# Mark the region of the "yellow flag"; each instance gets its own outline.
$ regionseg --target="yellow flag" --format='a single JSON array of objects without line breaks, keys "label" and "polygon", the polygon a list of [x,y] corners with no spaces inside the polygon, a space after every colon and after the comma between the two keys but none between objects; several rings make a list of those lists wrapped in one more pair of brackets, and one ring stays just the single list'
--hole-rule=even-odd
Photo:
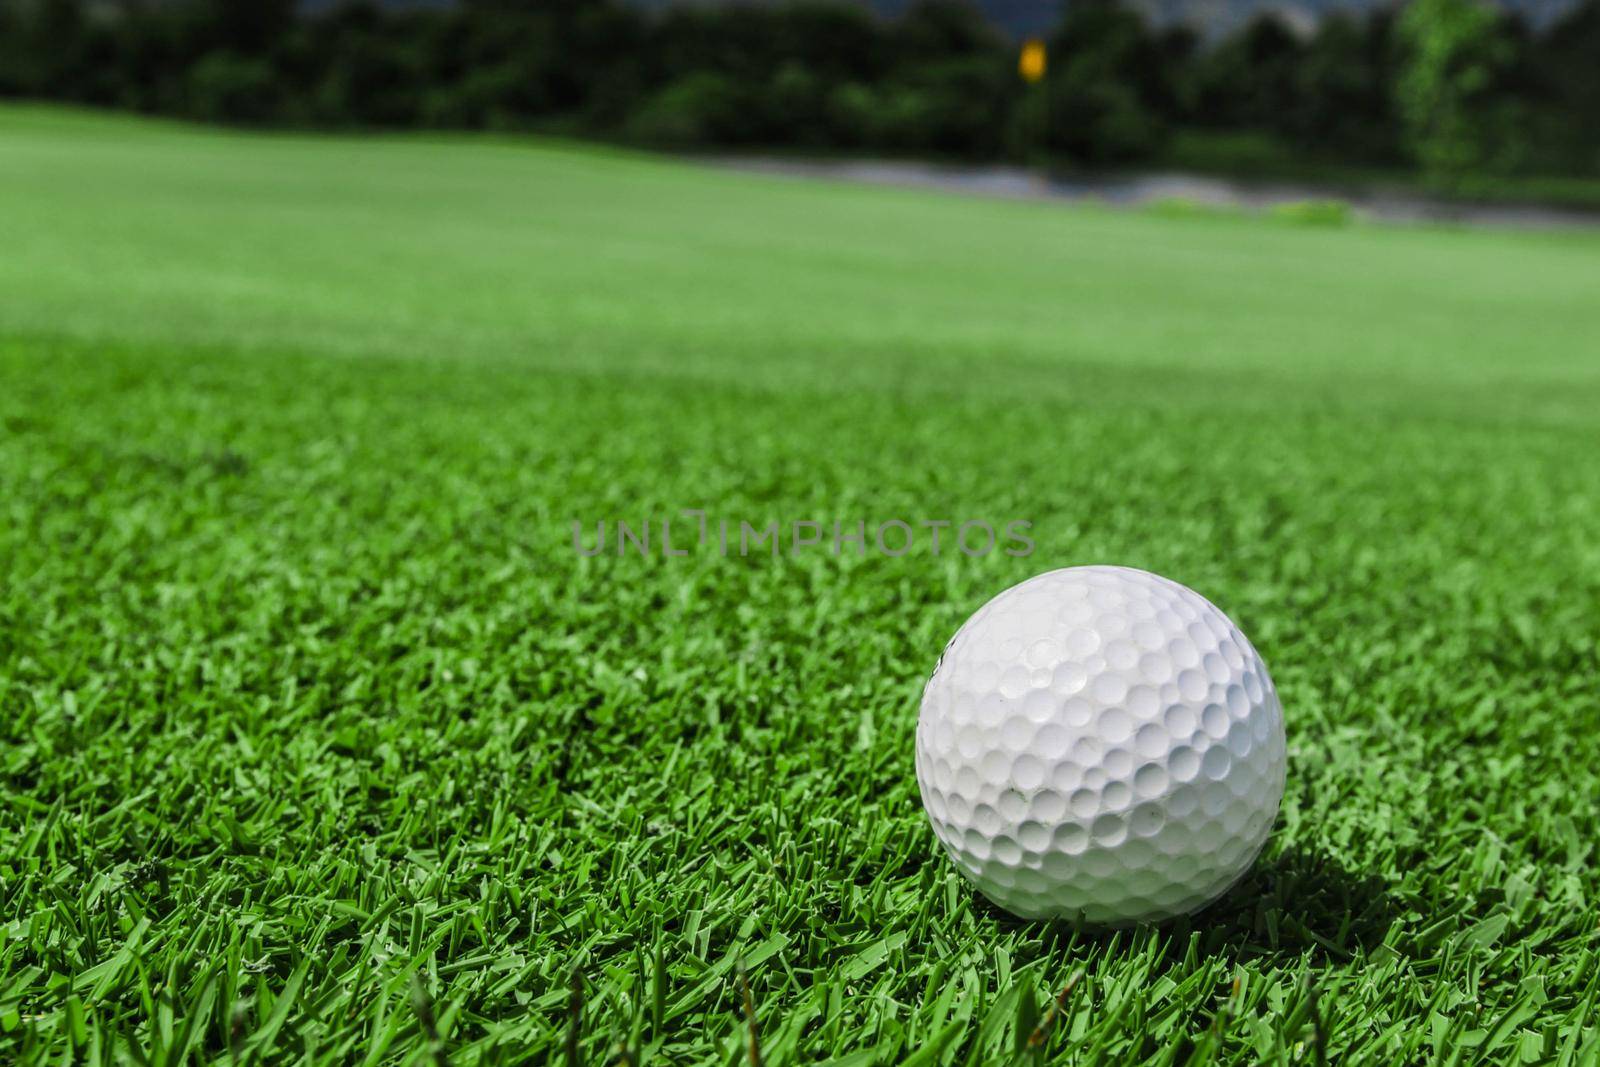
[{"label": "yellow flag", "polygon": [[1046,49],[1043,40],[1032,38],[1024,42],[1019,56],[1018,67],[1019,75],[1028,83],[1035,83],[1042,79],[1046,70]]}]

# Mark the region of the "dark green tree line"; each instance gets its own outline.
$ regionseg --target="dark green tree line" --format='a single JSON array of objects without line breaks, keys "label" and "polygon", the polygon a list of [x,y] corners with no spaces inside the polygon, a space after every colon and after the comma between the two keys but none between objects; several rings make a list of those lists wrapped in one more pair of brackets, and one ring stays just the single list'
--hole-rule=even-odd
[{"label": "dark green tree line", "polygon": [[1049,69],[1041,85],[1025,85],[1016,73],[1016,47],[962,0],[920,0],[898,19],[883,20],[844,0],[801,0],[785,5],[682,6],[655,15],[618,0],[465,0],[453,5],[390,8],[357,1],[304,12],[291,0],[0,0],[0,93],[242,124],[365,128],[418,127],[552,131],[681,148],[751,147],[925,155],[966,159],[1049,158],[1088,165],[1123,165],[1162,159],[1178,131],[1257,135],[1308,160],[1361,165],[1414,165],[1451,184],[1509,172],[1600,175],[1600,0],[1586,0],[1556,24],[1537,31],[1479,0],[1413,0],[1397,13],[1338,14],[1300,32],[1273,16],[1257,17],[1221,41],[1204,42],[1188,30],[1154,27],[1113,0],[1075,0],[1049,39]]}]

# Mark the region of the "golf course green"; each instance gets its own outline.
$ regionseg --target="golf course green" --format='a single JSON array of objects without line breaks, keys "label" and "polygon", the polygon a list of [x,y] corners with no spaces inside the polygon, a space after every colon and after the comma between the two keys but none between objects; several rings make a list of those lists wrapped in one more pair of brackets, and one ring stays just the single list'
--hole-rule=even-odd
[{"label": "golf course green", "polygon": [[[745,175],[603,148],[505,138],[249,134],[11,105],[0,126],[0,1061],[176,1064],[687,1063],[1595,1063],[1600,1054],[1600,761],[1600,232],[1519,233],[1116,211]],[[1086,562],[1140,566],[1194,587],[1236,620],[1272,670],[1288,724],[1288,785],[1276,830],[1252,873],[1212,909],[1168,925],[1111,932],[1013,920],[982,900],[939,850],[917,796],[912,742],[921,687],[952,633],[984,600],[1031,574]],[[1032,553],[932,551],[925,523],[1026,522]],[[904,555],[877,550],[872,531],[895,519],[917,534]],[[740,526],[779,525],[778,541],[741,553]],[[817,523],[821,544],[794,547],[795,523]],[[650,539],[617,551],[618,520]]]}]

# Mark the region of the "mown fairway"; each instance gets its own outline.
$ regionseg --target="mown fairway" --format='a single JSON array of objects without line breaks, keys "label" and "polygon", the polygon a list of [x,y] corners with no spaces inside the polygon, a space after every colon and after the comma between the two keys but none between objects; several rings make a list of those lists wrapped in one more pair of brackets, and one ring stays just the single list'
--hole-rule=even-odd
[{"label": "mown fairway", "polygon": [[[1596,1062],[1600,1049],[1596,849],[1600,787],[1600,236],[1300,228],[1258,220],[1158,218],[745,177],[592,150],[490,142],[244,136],[14,108],[0,120],[0,1061],[561,1062],[574,1023],[582,1062],[744,1063],[743,962],[765,1062],[1065,1062]],[[946,639],[985,598],[1033,572],[1089,561],[1140,565],[1196,587],[1235,617],[1271,666],[1289,721],[1290,777],[1279,827],[1255,872],[1216,908],[1174,926],[1108,934],[1017,923],[982,903],[934,848],[911,773],[916,697]],[[689,507],[729,521],[1031,520],[1034,555],[797,556],[577,557],[571,521],[670,519]]]}]

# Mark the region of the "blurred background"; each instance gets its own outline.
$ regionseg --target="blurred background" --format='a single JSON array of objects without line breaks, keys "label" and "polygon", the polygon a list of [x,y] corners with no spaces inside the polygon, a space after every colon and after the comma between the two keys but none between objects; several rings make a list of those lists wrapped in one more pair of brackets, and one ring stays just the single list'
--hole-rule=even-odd
[{"label": "blurred background", "polygon": [[1420,0],[1407,4],[1328,0],[1278,4],[1255,0],[794,0],[785,3],[588,0],[331,3],[320,0],[5,0],[0,3],[0,95],[72,102],[211,121],[269,127],[528,131],[695,152],[928,160],[968,164],[1048,166],[1054,173],[1165,172],[1321,183],[1348,188],[1385,185],[1454,198],[1537,201],[1600,208],[1600,0]]}]

